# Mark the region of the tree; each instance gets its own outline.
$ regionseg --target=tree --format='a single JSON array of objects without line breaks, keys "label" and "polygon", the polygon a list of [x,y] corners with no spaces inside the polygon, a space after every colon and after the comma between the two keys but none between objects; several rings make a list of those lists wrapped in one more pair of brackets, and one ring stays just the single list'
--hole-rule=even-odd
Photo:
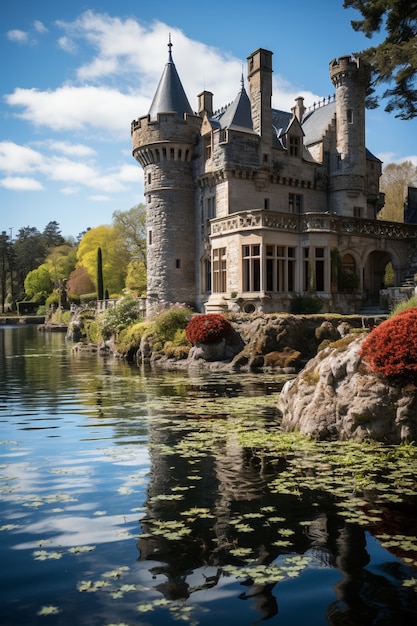
[{"label": "tree", "polygon": [[44,229],[42,235],[44,239],[45,243],[45,247],[48,249],[59,246],[63,245],[65,243],[65,239],[61,234],[59,224],[55,221],[50,221]]},{"label": "tree", "polygon": [[102,256],[102,251],[100,246],[97,249],[97,300],[104,300],[104,289],[103,279]]},{"label": "tree", "polygon": [[138,295],[142,295],[146,291],[147,281],[146,265],[142,260],[136,259],[132,259],[129,264],[127,270],[126,282],[125,283],[127,289],[134,292]]},{"label": "tree", "polygon": [[384,111],[391,112],[396,112],[396,117],[406,120],[417,116],[417,5],[415,1],[407,0],[344,0],[344,8],[353,8],[361,12],[364,19],[351,21],[352,26],[355,31],[362,31],[369,39],[384,26],[386,33],[386,39],[377,46],[369,48],[357,54],[371,64],[372,75],[367,104],[369,108],[376,108],[379,103],[380,97],[375,94],[375,88],[383,84],[395,84],[383,92],[381,98],[388,100]]},{"label": "tree", "polygon": [[17,236],[13,244],[14,270],[16,293],[16,299],[24,297],[24,281],[28,273],[38,267],[44,262],[46,254],[45,240],[42,234],[34,227],[27,226],[22,228],[18,231]]},{"label": "tree", "polygon": [[130,257],[125,241],[120,232],[115,227],[104,225],[89,230],[80,241],[77,252],[77,262],[86,268],[92,280],[96,283],[97,275],[97,250],[100,246],[102,252],[103,281],[110,294],[118,295],[122,293],[125,286],[125,280]]},{"label": "tree", "polygon": [[126,242],[127,248],[132,258],[141,261],[146,266],[146,209],[143,204],[139,204],[127,211],[115,211],[113,214],[113,224],[120,232]]},{"label": "tree", "polygon": [[407,194],[407,187],[417,185],[417,168],[410,161],[406,161],[400,164],[390,163],[383,169],[381,180],[381,189],[385,194],[385,205],[378,214],[378,218],[383,220],[404,222],[404,204]]},{"label": "tree", "polygon": [[68,279],[75,268],[77,259],[76,254],[76,248],[69,244],[64,244],[53,247],[50,251],[45,261],[50,273],[54,286],[57,287],[60,279]]},{"label": "tree", "polygon": [[92,294],[95,290],[95,286],[86,268],[80,265],[76,267],[70,275],[66,285],[67,289],[67,293],[70,295],[75,295]]},{"label": "tree", "polygon": [[52,282],[47,265],[42,265],[28,273],[25,279],[24,284],[25,291],[28,298],[32,298],[36,296],[38,300],[43,300],[52,292],[53,288]]}]

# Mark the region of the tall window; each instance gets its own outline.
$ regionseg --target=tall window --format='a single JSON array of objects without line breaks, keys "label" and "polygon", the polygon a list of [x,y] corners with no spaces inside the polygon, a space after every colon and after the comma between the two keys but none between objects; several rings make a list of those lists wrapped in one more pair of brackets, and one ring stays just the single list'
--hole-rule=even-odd
[{"label": "tall window", "polygon": [[289,154],[292,156],[300,156],[300,137],[292,135],[290,135],[289,138]]},{"label": "tall window", "polygon": [[206,212],[206,219],[211,219],[215,217],[216,215],[216,199],[214,195],[206,198],[205,202]]},{"label": "tall window", "polygon": [[289,193],[289,212],[292,213],[301,213],[302,211],[302,205],[303,197],[301,194]]},{"label": "tall window", "polygon": [[304,248],[303,252],[304,274],[304,291],[325,291],[325,248],[321,247],[315,248]]},{"label": "tall window", "polygon": [[225,293],[227,288],[227,275],[226,252],[226,248],[220,248],[216,249],[213,249],[213,293]]},{"label": "tall window", "polygon": [[266,291],[275,292],[279,291],[284,292],[291,292],[295,290],[295,268],[296,258],[295,248],[287,246],[266,245]]},{"label": "tall window", "polygon": [[243,291],[249,292],[260,291],[261,278],[260,273],[260,244],[252,244],[250,245],[244,245],[242,251],[242,266],[243,274],[242,278],[243,286]]},{"label": "tall window", "polygon": [[204,136],[204,156],[205,160],[210,159],[212,154],[212,146],[211,135],[210,133]]},{"label": "tall window", "polygon": [[315,264],[316,286],[316,291],[325,291],[325,249],[321,247],[317,247],[319,248],[315,248]]}]

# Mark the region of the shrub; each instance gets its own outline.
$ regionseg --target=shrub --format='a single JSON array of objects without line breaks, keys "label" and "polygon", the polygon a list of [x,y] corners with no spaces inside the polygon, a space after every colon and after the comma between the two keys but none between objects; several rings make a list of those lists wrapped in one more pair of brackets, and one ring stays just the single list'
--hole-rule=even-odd
[{"label": "shrub", "polygon": [[116,344],[117,349],[123,353],[127,353],[139,349],[142,337],[149,332],[150,328],[150,324],[145,322],[138,322],[121,331],[118,337]]},{"label": "shrub", "polygon": [[108,339],[113,335],[117,336],[121,330],[131,325],[141,317],[140,301],[130,296],[125,296],[116,305],[115,307],[107,309],[102,315],[99,320],[99,324],[101,328],[101,332],[104,339]]},{"label": "shrub", "polygon": [[98,344],[101,338],[101,333],[100,328],[98,324],[95,320],[86,318],[83,324],[83,329],[85,336],[89,342],[94,344]]},{"label": "shrub", "polygon": [[174,345],[174,343],[170,341],[167,341],[164,346],[163,351],[166,356],[175,360],[179,360],[186,359],[188,356],[190,348],[190,345]]},{"label": "shrub", "polygon": [[320,312],[323,307],[323,301],[319,297],[315,296],[297,296],[291,300],[290,307],[290,312],[294,314],[315,314]]},{"label": "shrub", "polygon": [[417,307],[413,307],[404,310],[375,327],[363,342],[361,349],[361,356],[373,372],[381,374],[396,383],[412,383],[417,384]]},{"label": "shrub", "polygon": [[156,315],[153,321],[155,334],[157,335],[159,341],[164,343],[168,341],[173,341],[177,331],[185,329],[189,321],[192,314],[191,310],[185,306],[177,306],[173,305],[164,309]]},{"label": "shrub", "polygon": [[186,328],[186,335],[188,340],[194,345],[198,343],[203,343],[208,344],[218,342],[229,334],[233,328],[228,320],[226,320],[221,314],[200,314],[192,317]]},{"label": "shrub", "polygon": [[413,307],[417,307],[417,296],[412,296],[412,297],[405,301],[403,301],[399,303],[394,307],[392,311],[391,316],[397,315],[399,313],[409,309]]}]

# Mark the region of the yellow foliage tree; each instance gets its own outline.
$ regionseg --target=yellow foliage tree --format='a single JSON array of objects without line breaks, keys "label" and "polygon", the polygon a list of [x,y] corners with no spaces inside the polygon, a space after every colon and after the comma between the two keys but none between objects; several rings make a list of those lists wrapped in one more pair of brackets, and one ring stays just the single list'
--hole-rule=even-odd
[{"label": "yellow foliage tree", "polygon": [[86,268],[92,281],[96,286],[97,278],[97,249],[101,247],[102,253],[103,281],[105,291],[111,295],[121,295],[125,286],[125,281],[130,257],[125,240],[118,229],[112,226],[102,225],[87,231],[80,241],[77,252],[77,264]]}]

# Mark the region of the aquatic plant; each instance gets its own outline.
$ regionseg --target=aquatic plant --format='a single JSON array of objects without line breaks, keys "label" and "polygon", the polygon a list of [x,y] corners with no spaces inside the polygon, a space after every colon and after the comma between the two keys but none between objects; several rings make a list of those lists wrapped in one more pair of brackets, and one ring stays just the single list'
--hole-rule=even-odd
[{"label": "aquatic plant", "polygon": [[391,379],[397,383],[417,383],[417,306],[403,310],[374,328],[364,341],[361,347],[361,356],[372,371]]},{"label": "aquatic plant", "polygon": [[207,344],[219,342],[224,338],[232,331],[232,327],[229,321],[220,314],[200,314],[192,317],[186,328],[186,335],[188,340],[194,345],[198,343],[203,343]]}]

